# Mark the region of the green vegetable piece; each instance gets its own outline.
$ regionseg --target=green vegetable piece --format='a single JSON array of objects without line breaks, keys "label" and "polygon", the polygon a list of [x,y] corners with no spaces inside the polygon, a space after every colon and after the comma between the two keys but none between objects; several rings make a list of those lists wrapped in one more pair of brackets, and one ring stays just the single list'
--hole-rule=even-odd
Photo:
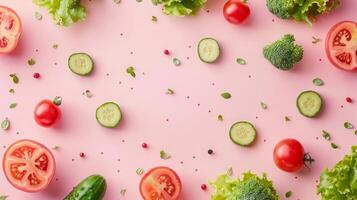
[{"label": "green vegetable piece", "polygon": [[158,20],[156,16],[152,16],[151,20],[154,22],[157,22]]},{"label": "green vegetable piece", "polygon": [[238,58],[237,57],[236,62],[241,65],[246,65],[247,64],[245,60],[242,58]]},{"label": "green vegetable piece", "polygon": [[113,102],[106,102],[98,107],[96,110],[96,118],[98,123],[102,126],[108,128],[114,128],[118,126],[122,118],[121,110],[120,109],[119,105]]},{"label": "green vegetable piece", "polygon": [[339,148],[337,144],[336,146],[336,144],[332,142],[331,145],[332,148],[335,149]]},{"label": "green vegetable piece", "polygon": [[174,90],[173,90],[169,88],[168,88],[166,92],[167,95],[171,95],[175,94]]},{"label": "green vegetable piece", "polygon": [[290,117],[286,116],[284,118],[285,123],[286,122],[287,122],[291,121]]},{"label": "green vegetable piece", "polygon": [[211,200],[281,200],[273,186],[273,183],[269,180],[267,178],[266,174],[264,174],[260,177],[250,172],[246,172],[240,177],[235,178],[237,179],[232,179],[229,175],[225,174],[218,176],[216,180],[209,183],[215,188],[211,196]]},{"label": "green vegetable piece", "polygon": [[1,195],[0,198],[0,200],[6,200],[8,197],[9,196]]},{"label": "green vegetable piece", "polygon": [[85,19],[86,15],[85,8],[80,4],[81,0],[33,0],[33,3],[41,7],[46,8],[51,15],[55,23],[62,26],[69,26],[79,21],[83,21]]},{"label": "green vegetable piece", "polygon": [[285,193],[285,197],[288,198],[290,198],[292,195],[292,191],[289,191]]},{"label": "green vegetable piece", "polygon": [[193,15],[205,4],[207,0],[152,0],[153,5],[162,5],[163,7],[163,12],[168,15],[176,16],[180,16]]},{"label": "green vegetable piece", "polygon": [[180,66],[181,65],[181,61],[177,58],[173,58],[173,64],[176,66]]},{"label": "green vegetable piece", "polygon": [[136,174],[140,176],[143,174],[145,173],[143,172],[145,172],[143,168],[139,168],[136,170]]},{"label": "green vegetable piece", "polygon": [[239,121],[241,122],[237,122],[232,125],[229,131],[229,136],[232,142],[239,145],[244,146],[248,146],[252,144],[255,141],[256,137],[256,130],[254,126],[250,123],[245,121]]},{"label": "green vegetable piece", "polygon": [[268,108],[267,104],[263,103],[265,102],[260,102],[261,108],[265,110]]},{"label": "green vegetable piece", "polygon": [[81,52],[79,53],[75,53],[71,54],[68,60],[68,65],[70,70],[75,74],[82,76],[87,76],[91,74],[94,68],[94,64],[92,59],[91,56],[86,53]]},{"label": "green vegetable piece", "polygon": [[15,90],[13,89],[9,89],[9,93],[14,94],[15,92]]},{"label": "green vegetable piece", "polygon": [[357,167],[357,146],[353,146],[351,154],[347,155],[341,160],[331,169],[327,169],[323,170],[320,176],[320,180],[317,189],[317,193],[321,195],[321,200],[356,200],[357,188],[357,175],[356,171]]},{"label": "green vegetable piece", "polygon": [[126,71],[126,72],[134,78],[136,77],[135,68],[131,66],[127,68]]},{"label": "green vegetable piece", "polygon": [[36,64],[36,61],[32,58],[27,61],[28,63],[28,65],[32,66]]},{"label": "green vegetable piece", "polygon": [[306,117],[313,118],[317,116],[320,112],[322,109],[323,105],[323,101],[321,97],[317,92],[313,91],[305,91],[301,93],[300,94],[297,99],[297,107],[300,113]]},{"label": "green vegetable piece", "polygon": [[4,130],[8,130],[10,126],[10,122],[8,118],[4,118],[6,119],[2,121],[1,124],[1,128]]},{"label": "green vegetable piece", "polygon": [[19,83],[19,79],[17,75],[15,73],[13,74],[8,75],[12,78],[13,83],[18,84]]},{"label": "green vegetable piece", "polygon": [[322,135],[325,140],[329,141],[331,138],[330,134],[326,131],[324,130],[322,130]]},{"label": "green vegetable piece", "polygon": [[120,192],[121,196],[125,196],[125,195],[127,191],[127,189],[121,189]]},{"label": "green vegetable piece", "polygon": [[17,103],[11,103],[9,106],[10,109],[12,109],[16,107],[17,105]]},{"label": "green vegetable piece", "polygon": [[352,124],[349,122],[345,122],[344,125],[345,128],[348,129],[353,129],[354,128]]},{"label": "green vegetable piece", "polygon": [[231,94],[227,92],[225,92],[220,95],[225,99],[230,99],[231,98]]},{"label": "green vegetable piece", "polygon": [[319,86],[323,86],[324,85],[324,81],[323,80],[319,78],[314,78],[316,79],[312,79],[314,80],[312,81],[314,85]]},{"label": "green vegetable piece", "polygon": [[218,115],[217,117],[218,121],[223,121],[223,116],[222,115]]},{"label": "green vegetable piece", "polygon": [[293,35],[289,34],[285,34],[282,39],[276,41],[268,45],[263,48],[263,53],[264,57],[268,60],[277,68],[283,70],[289,70],[293,68],[294,64],[298,63],[303,57],[303,50],[302,46],[294,44],[295,39]]},{"label": "green vegetable piece", "polygon": [[106,190],[106,182],[104,178],[100,175],[92,175],[90,176],[89,176],[83,180],[76,186],[74,188],[64,199],[65,200],[102,200],[104,197]]},{"label": "green vegetable piece", "polygon": [[163,150],[161,150],[160,153],[160,158],[166,160],[171,158],[172,157]]},{"label": "green vegetable piece", "polygon": [[209,63],[213,63],[218,60],[218,59],[220,56],[220,47],[218,42],[216,39],[208,37],[209,38],[204,38],[200,40],[198,44],[197,49],[198,56],[202,62]]}]

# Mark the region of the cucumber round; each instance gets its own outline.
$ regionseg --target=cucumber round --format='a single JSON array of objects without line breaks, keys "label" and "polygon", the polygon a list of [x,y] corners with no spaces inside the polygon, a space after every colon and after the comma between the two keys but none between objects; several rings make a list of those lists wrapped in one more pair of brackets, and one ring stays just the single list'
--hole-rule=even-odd
[{"label": "cucumber round", "polygon": [[90,75],[94,68],[94,64],[92,59],[88,54],[84,53],[75,53],[69,56],[68,63],[69,69],[74,73],[81,76],[85,76]]},{"label": "cucumber round", "polygon": [[305,91],[301,93],[300,94],[297,99],[297,107],[300,113],[304,116],[311,118],[315,117],[319,114],[321,110],[323,105],[323,101],[321,97],[317,92],[313,91]]},{"label": "cucumber round", "polygon": [[120,123],[122,116],[120,108],[117,103],[112,102],[108,102],[99,106],[96,110],[96,118],[99,124],[104,127],[109,128],[115,128]]},{"label": "cucumber round", "polygon": [[245,121],[241,121],[233,124],[230,129],[229,134],[231,141],[236,144],[243,146],[248,146],[253,143],[256,138],[256,130],[254,126],[250,123]]},{"label": "cucumber round", "polygon": [[64,199],[65,200],[102,200],[105,194],[106,190],[106,182],[104,178],[100,175],[92,175],[90,176],[89,176],[83,180],[76,186],[73,189]]},{"label": "cucumber round", "polygon": [[201,61],[208,63],[212,63],[216,61],[219,58],[220,54],[220,48],[219,44],[216,39],[210,38],[204,38],[200,40],[197,48],[198,54],[199,57]]}]

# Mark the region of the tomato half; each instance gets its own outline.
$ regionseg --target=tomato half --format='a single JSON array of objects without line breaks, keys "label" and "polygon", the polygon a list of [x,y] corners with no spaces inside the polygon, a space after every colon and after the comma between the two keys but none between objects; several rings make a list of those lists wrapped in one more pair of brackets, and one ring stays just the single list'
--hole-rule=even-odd
[{"label": "tomato half", "polygon": [[342,21],[331,28],[327,35],[325,43],[325,47],[327,55],[331,63],[337,67],[341,69],[350,71],[353,70],[357,70],[357,23],[350,21]]},{"label": "tomato half", "polygon": [[0,53],[9,53],[15,49],[17,45],[20,35],[21,35],[22,27],[20,19],[16,12],[10,8],[4,6],[0,6]]},{"label": "tomato half", "polygon": [[43,100],[39,102],[35,109],[34,114],[35,121],[40,125],[46,127],[52,126],[58,119],[60,116],[60,110],[57,105],[56,105],[50,100]]},{"label": "tomato half", "polygon": [[3,160],[3,169],[6,177],[9,182],[16,188],[23,191],[28,192],[36,192],[40,191],[44,189],[48,186],[52,179],[54,175],[55,171],[55,161],[53,156],[47,147],[37,142],[30,140],[21,140],[16,142],[9,146],[4,155]]},{"label": "tomato half", "polygon": [[280,141],[275,147],[273,155],[274,161],[277,167],[287,172],[295,172],[300,170],[304,165],[304,159],[305,155],[304,153],[304,149],[300,142],[294,139],[288,138],[290,139],[285,139]]},{"label": "tomato half", "polygon": [[228,0],[225,4],[223,10],[223,14],[226,20],[231,23],[234,24],[241,24],[250,14],[250,9],[246,3],[245,3],[241,0]]},{"label": "tomato half", "polygon": [[145,174],[141,180],[140,185],[140,193],[144,200],[177,200],[181,192],[182,187],[181,182],[176,172],[171,169],[167,167],[157,167],[152,169]]}]

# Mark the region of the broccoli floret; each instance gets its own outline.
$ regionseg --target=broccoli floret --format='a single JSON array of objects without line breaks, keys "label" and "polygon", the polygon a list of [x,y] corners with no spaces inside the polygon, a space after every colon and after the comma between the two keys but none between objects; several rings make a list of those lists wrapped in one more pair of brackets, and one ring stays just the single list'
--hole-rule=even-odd
[{"label": "broccoli floret", "polygon": [[272,13],[280,18],[284,19],[288,19],[291,18],[296,6],[295,0],[267,0],[266,3],[267,7],[271,13]]},{"label": "broccoli floret", "polygon": [[263,48],[263,54],[266,59],[270,61],[273,65],[279,69],[284,70],[289,70],[293,68],[293,65],[301,60],[303,56],[303,50],[302,46],[295,44],[294,43],[295,40],[293,35],[289,34],[286,34],[282,39],[278,40],[273,43],[268,45]]}]

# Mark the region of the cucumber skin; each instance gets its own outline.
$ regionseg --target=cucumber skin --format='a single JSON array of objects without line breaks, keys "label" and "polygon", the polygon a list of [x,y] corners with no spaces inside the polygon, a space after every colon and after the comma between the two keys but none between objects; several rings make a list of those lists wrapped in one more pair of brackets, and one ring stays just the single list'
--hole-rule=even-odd
[{"label": "cucumber skin", "polygon": [[[103,127],[108,128],[115,128],[119,125],[122,120],[122,115],[120,107],[117,103],[113,102],[108,102],[101,104],[96,110],[96,119],[99,124]],[[121,116],[119,121],[113,126],[106,126],[99,121],[97,114],[98,109],[102,107],[103,106],[107,105],[108,104],[115,104],[119,109],[120,114]]]},{"label": "cucumber skin", "polygon": [[[297,99],[296,104],[297,107],[300,114],[306,117],[311,118],[316,118],[314,117],[318,116],[322,109],[324,104],[323,105],[323,100],[320,94],[312,90],[307,90],[309,91],[304,91],[300,93]],[[315,94],[318,95],[318,96],[321,100],[321,105],[318,111],[315,115],[312,116],[304,114],[300,107],[299,106],[299,102],[298,104],[299,99],[301,96],[302,95],[306,93],[310,93],[310,92]]]},{"label": "cucumber skin", "polygon": [[68,64],[68,66],[72,73],[73,73],[80,76],[87,76],[91,74],[94,68],[93,66],[92,68],[88,73],[82,74],[78,73],[73,70],[72,69],[70,66],[70,61],[71,57],[76,55],[80,54],[84,55],[83,54],[88,56],[89,57],[93,65],[94,65],[93,62],[94,63],[92,58],[89,54],[82,52],[78,52],[80,53],[74,53],[70,55],[67,62]]},{"label": "cucumber skin", "polygon": [[[254,126],[254,125],[247,121],[241,121],[234,123],[231,127],[229,131],[229,135],[230,139],[233,143],[238,145],[244,147],[250,146],[256,139],[256,134],[257,136],[256,132],[257,132]],[[245,145],[239,143],[235,141],[234,140],[231,135],[232,128],[237,124],[239,124],[240,123],[246,123],[251,125],[254,131],[254,137],[253,141],[249,144]]]},{"label": "cucumber skin", "polygon": [[65,200],[102,200],[105,194],[106,190],[106,182],[104,178],[100,175],[91,175],[86,178],[79,183],[64,199]]},{"label": "cucumber skin", "polygon": [[[203,62],[209,64],[211,64],[217,61],[219,58],[221,51],[220,46],[217,40],[211,37],[205,37],[207,38],[202,38],[199,42],[197,47],[197,51],[199,59]],[[199,51],[199,47],[200,43],[204,40],[207,40],[205,39],[210,39],[216,41],[218,45],[218,47],[219,55],[216,60],[210,62],[208,61],[203,60],[201,57],[201,55]]]}]

